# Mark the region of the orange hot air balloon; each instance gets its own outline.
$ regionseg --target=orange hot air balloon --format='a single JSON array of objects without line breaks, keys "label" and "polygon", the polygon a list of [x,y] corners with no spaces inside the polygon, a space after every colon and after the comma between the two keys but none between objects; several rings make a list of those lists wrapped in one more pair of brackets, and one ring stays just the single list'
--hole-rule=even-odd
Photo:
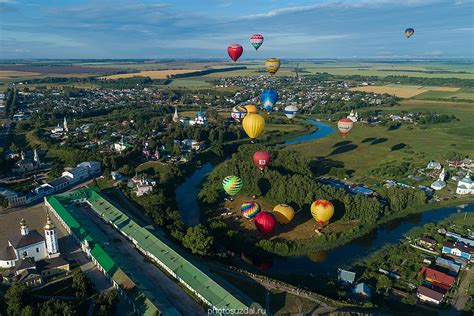
[{"label": "orange hot air balloon", "polygon": [[311,206],[311,213],[313,217],[319,224],[324,225],[331,219],[334,213],[334,207],[332,203],[326,200],[324,200],[320,199],[313,202]]},{"label": "orange hot air balloon", "polygon": [[258,111],[256,106],[252,104],[248,104],[244,106],[247,110],[248,113],[251,113],[256,114],[257,112]]},{"label": "orange hot air balloon", "polygon": [[338,129],[341,135],[344,137],[350,132],[353,127],[353,123],[354,123],[351,119],[345,118],[340,120],[339,120],[337,124]]},{"label": "orange hot air balloon", "polygon": [[287,224],[293,220],[295,213],[294,209],[290,206],[285,204],[279,204],[274,207],[273,212],[278,223],[281,224]]},{"label": "orange hot air balloon", "polygon": [[249,137],[253,140],[260,136],[263,132],[265,127],[265,120],[261,115],[257,114],[249,113],[244,118],[242,122],[242,125],[244,130]]}]

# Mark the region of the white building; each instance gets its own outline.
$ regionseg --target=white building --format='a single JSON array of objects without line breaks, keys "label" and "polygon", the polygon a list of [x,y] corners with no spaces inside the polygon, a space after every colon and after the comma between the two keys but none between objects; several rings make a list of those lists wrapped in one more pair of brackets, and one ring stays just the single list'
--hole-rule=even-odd
[{"label": "white building", "polygon": [[15,266],[18,261],[27,258],[33,258],[37,261],[47,258],[54,258],[59,256],[59,252],[56,229],[48,214],[46,224],[44,227],[44,234],[46,238],[37,231],[33,230],[30,231],[26,222],[23,218],[20,223],[20,234],[12,237],[8,239],[8,246],[4,249],[0,249],[0,268],[11,268]]},{"label": "white building", "polygon": [[431,188],[434,190],[438,191],[446,187],[446,183],[445,181],[446,175],[444,167],[441,171],[437,180],[431,184]]},{"label": "white building", "polygon": [[60,127],[60,124],[58,123],[57,127],[54,128],[51,132],[54,134],[58,134],[67,133],[69,131],[67,123],[67,120],[65,116],[63,122],[63,127]]},{"label": "white building", "polygon": [[427,169],[434,170],[432,169],[438,170],[442,169],[442,167],[440,163],[435,161],[430,161],[427,166],[426,169]]},{"label": "white building", "polygon": [[128,149],[130,149],[134,147],[130,144],[124,142],[124,138],[122,135],[121,141],[113,144],[113,148],[115,151],[120,153]]},{"label": "white building", "polygon": [[469,173],[467,173],[465,177],[458,182],[457,186],[456,193],[462,195],[470,194],[474,194],[474,182],[472,181]]},{"label": "white building", "polygon": [[355,113],[352,109],[350,113],[347,117],[349,119],[353,121],[353,122],[357,122],[359,117],[358,116],[357,110]]},{"label": "white building", "polygon": [[190,125],[204,125],[204,126],[208,124],[208,122],[207,118],[202,111],[199,111],[195,117],[194,121],[190,121]]}]

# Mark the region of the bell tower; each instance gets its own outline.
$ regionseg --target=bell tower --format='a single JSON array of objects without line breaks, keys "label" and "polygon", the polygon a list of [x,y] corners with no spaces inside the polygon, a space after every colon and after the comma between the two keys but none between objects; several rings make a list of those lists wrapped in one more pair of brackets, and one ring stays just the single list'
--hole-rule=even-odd
[{"label": "bell tower", "polygon": [[47,214],[47,221],[45,226],[44,227],[46,245],[46,249],[48,254],[48,257],[51,258],[57,257],[60,255],[59,250],[57,237],[56,228],[50,217],[49,212]]}]

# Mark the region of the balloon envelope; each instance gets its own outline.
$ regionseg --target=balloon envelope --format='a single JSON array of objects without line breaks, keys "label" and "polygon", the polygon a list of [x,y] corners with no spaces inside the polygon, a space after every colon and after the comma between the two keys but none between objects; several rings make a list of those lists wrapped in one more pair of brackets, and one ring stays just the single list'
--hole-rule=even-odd
[{"label": "balloon envelope", "polygon": [[265,120],[261,115],[257,114],[249,113],[244,118],[242,122],[242,125],[244,130],[248,136],[252,139],[254,139],[258,137],[263,133],[265,126]]},{"label": "balloon envelope", "polygon": [[227,194],[231,196],[233,196],[237,194],[241,189],[243,185],[242,179],[237,176],[227,176],[227,177],[223,179],[223,187]]},{"label": "balloon envelope", "polygon": [[275,206],[273,210],[273,214],[275,215],[276,221],[280,224],[286,224],[292,221],[294,217],[295,213],[294,209],[290,206],[285,204],[279,204]]},{"label": "balloon envelope", "polygon": [[258,112],[256,111],[258,111],[256,106],[252,104],[248,104],[246,105],[245,106],[245,107],[248,113],[252,113],[254,114]]},{"label": "balloon envelope", "polygon": [[261,101],[262,104],[267,111],[271,111],[273,107],[278,100],[278,93],[274,90],[263,90],[260,97]]},{"label": "balloon envelope", "polygon": [[255,225],[259,232],[263,234],[267,234],[269,233],[275,228],[276,224],[276,220],[273,214],[269,212],[264,211],[257,214],[255,218]]},{"label": "balloon envelope", "polygon": [[320,199],[313,202],[311,206],[311,213],[313,217],[319,224],[323,225],[327,223],[333,215],[334,213],[334,207],[332,203],[326,200],[324,200]]},{"label": "balloon envelope", "polygon": [[247,114],[247,110],[245,107],[239,106],[234,106],[232,109],[231,117],[236,120],[239,121],[243,119]]},{"label": "balloon envelope", "polygon": [[258,49],[263,43],[264,39],[263,35],[259,34],[255,34],[251,36],[250,41],[251,45],[256,49],[254,50],[258,50]]},{"label": "balloon envelope", "polygon": [[290,120],[294,118],[298,112],[299,111],[298,107],[293,105],[288,105],[290,106],[286,106],[284,110],[284,113]]},{"label": "balloon envelope", "polygon": [[404,33],[406,34],[404,35],[408,38],[410,38],[414,33],[414,29],[412,28],[407,28]]},{"label": "balloon envelope", "polygon": [[265,151],[258,151],[254,153],[253,157],[253,161],[256,166],[261,170],[262,170],[269,164],[271,160],[271,156],[269,152]]},{"label": "balloon envelope", "polygon": [[241,210],[242,216],[248,220],[250,220],[254,218],[260,211],[260,205],[256,202],[251,201],[249,202],[244,202],[241,206]]},{"label": "balloon envelope", "polygon": [[345,118],[340,120],[339,120],[337,124],[338,129],[341,135],[344,136],[348,134],[351,130],[353,127],[353,121],[347,118]]},{"label": "balloon envelope", "polygon": [[243,52],[243,47],[240,45],[236,43],[231,43],[233,44],[229,45],[227,51],[230,58],[235,62],[239,59]]},{"label": "balloon envelope", "polygon": [[270,58],[266,60],[265,65],[267,72],[273,75],[279,70],[280,66],[280,60],[276,58]]}]

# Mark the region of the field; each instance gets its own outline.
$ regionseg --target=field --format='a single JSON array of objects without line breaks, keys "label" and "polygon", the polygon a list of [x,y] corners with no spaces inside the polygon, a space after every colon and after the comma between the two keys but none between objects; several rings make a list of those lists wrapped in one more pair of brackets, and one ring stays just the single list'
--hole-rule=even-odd
[{"label": "field", "polygon": [[130,78],[138,76],[146,77],[150,77],[152,79],[166,79],[168,75],[183,74],[193,72],[201,70],[202,69],[170,69],[166,70],[157,70],[141,71],[137,73],[118,74],[102,77],[99,78],[102,79],[112,79]]},{"label": "field", "polygon": [[299,152],[304,156],[315,161],[315,168],[326,169],[336,165],[349,170],[354,170],[353,176],[357,179],[374,178],[370,175],[372,169],[386,163],[390,163],[406,161],[416,165],[424,165],[431,159],[441,161],[448,150],[469,154],[472,158],[474,154],[474,114],[472,103],[430,101],[422,100],[406,100],[399,106],[382,109],[387,112],[414,111],[434,111],[440,114],[454,114],[461,121],[431,125],[424,127],[403,124],[399,129],[390,130],[383,126],[373,126],[363,123],[356,123],[351,133],[344,138],[337,134],[321,139],[310,142],[288,146],[285,150],[293,150]]},{"label": "field", "polygon": [[349,90],[355,91],[359,91],[377,93],[385,93],[397,96],[403,98],[410,98],[427,92],[432,93],[443,93],[447,92],[451,93],[456,92],[460,89],[459,88],[451,87],[434,87],[426,86],[406,85],[388,84],[390,85],[376,86],[368,86],[352,88]]}]

